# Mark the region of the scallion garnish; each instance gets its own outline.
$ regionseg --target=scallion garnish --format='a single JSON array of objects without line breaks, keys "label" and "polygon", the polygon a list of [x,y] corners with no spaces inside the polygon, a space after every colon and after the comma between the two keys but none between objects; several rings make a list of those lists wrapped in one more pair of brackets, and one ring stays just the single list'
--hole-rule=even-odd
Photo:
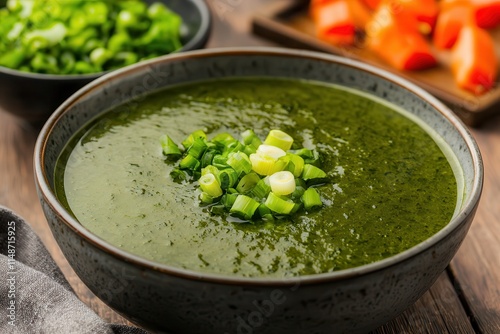
[{"label": "scallion garnish", "polygon": [[303,158],[298,155],[290,153],[287,153],[286,158],[288,158],[289,162],[287,166],[286,170],[290,171],[295,177],[299,177],[302,173],[305,163]]},{"label": "scallion garnish", "polygon": [[193,142],[191,146],[187,149],[187,154],[191,155],[197,159],[200,159],[207,148],[207,144],[206,144],[204,139],[200,138],[196,138]]},{"label": "scallion garnish", "polygon": [[283,150],[283,151],[287,151],[291,148],[293,143],[293,139],[291,136],[280,130],[271,130],[265,140],[264,144],[265,144],[277,147]]},{"label": "scallion garnish", "polygon": [[251,172],[242,177],[238,183],[236,187],[236,189],[239,193],[244,194],[245,194],[251,191],[257,184],[260,180],[260,178],[256,173],[252,172]]},{"label": "scallion garnish", "polygon": [[207,136],[204,131],[200,130],[197,130],[188,136],[182,143],[185,149],[189,149],[189,147],[193,144],[196,139],[200,138],[206,140],[207,138]]},{"label": "scallion garnish", "polygon": [[222,189],[219,184],[216,178],[212,173],[210,173],[203,175],[199,180],[199,184],[202,191],[215,198],[220,197],[223,193]]},{"label": "scallion garnish", "polygon": [[227,164],[235,170],[240,176],[243,175],[250,173],[252,170],[252,164],[250,160],[246,154],[240,151],[236,152],[232,152],[228,155]]},{"label": "scallion garnish", "polygon": [[304,167],[302,174],[302,179],[306,181],[306,183],[310,184],[312,183],[316,184],[317,183],[323,183],[327,176],[325,172],[319,168],[313,165],[309,164],[305,164]]},{"label": "scallion garnish", "polygon": [[308,188],[303,194],[301,198],[301,200],[303,203],[306,210],[310,210],[314,208],[318,208],[322,206],[322,202],[319,194],[315,188]]},{"label": "scallion garnish", "polygon": [[180,161],[179,167],[182,169],[191,170],[195,170],[199,167],[201,166],[200,161],[193,156],[188,154]]},{"label": "scallion garnish", "polygon": [[255,212],[258,208],[260,204],[255,200],[247,196],[243,195],[238,195],[235,201],[230,210],[230,214],[231,213],[242,219],[249,220],[252,218]]},{"label": "scallion garnish", "polygon": [[271,210],[276,213],[286,215],[290,214],[293,209],[295,205],[295,204],[292,200],[285,197],[282,197],[272,192],[270,192],[264,204]]},{"label": "scallion garnish", "polygon": [[168,135],[165,135],[160,138],[163,153],[168,156],[174,155],[175,156],[180,156],[182,153],[179,148],[174,142]]},{"label": "scallion garnish", "polygon": [[[184,153],[169,136],[162,136],[161,141],[162,150],[167,157],[179,157],[178,167],[173,169],[170,175],[176,182],[191,181],[198,181],[200,188],[199,198],[202,205],[208,207],[207,211],[216,215],[230,214],[244,221],[261,220],[270,223],[287,215],[291,215],[304,209],[308,212],[323,205],[317,186],[327,181],[328,175],[318,167],[319,155],[317,151],[305,148],[290,150],[294,143],[293,138],[281,130],[271,130],[263,143],[253,130],[246,130],[241,135],[241,140],[236,139],[229,133],[218,133],[209,141],[204,131],[198,130],[189,135],[182,143],[185,149]],[[308,188],[314,184],[316,188]]]},{"label": "scallion garnish", "polygon": [[222,189],[226,189],[233,188],[238,180],[238,174],[234,169],[230,168],[225,168],[218,173],[218,178]]},{"label": "scallion garnish", "polygon": [[275,173],[269,177],[269,181],[272,192],[277,195],[288,195],[294,192],[296,186],[294,176],[291,172],[287,171],[281,171]]}]

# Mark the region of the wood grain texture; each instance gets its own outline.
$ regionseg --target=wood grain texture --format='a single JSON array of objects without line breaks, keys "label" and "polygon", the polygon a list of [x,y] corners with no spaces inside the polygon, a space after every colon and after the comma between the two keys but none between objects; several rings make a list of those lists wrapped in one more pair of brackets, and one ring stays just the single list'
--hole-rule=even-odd
[{"label": "wood grain texture", "polygon": [[372,333],[373,334],[402,334],[421,333],[432,334],[451,333],[464,334],[475,333],[473,328],[464,309],[461,305],[455,290],[449,279],[447,272],[444,272],[428,292],[421,297],[418,301],[401,315]]},{"label": "wood grain texture", "polygon": [[[500,327],[500,143],[500,116],[488,122],[485,126],[472,130],[482,151],[485,164],[486,176],[483,196],[472,228],[464,243],[447,272],[443,273],[431,289],[415,304],[397,318],[375,331],[376,334],[397,333],[500,333]],[[6,113],[0,111],[0,204],[9,207],[25,218],[39,235],[62,270],[79,297],[105,320],[115,323],[129,323],[106,306],[89,291],[71,269],[54,240],[44,217],[37,197],[33,178],[32,161],[33,149],[37,134],[37,130],[25,125]],[[271,0],[238,1],[234,0],[207,0],[214,13],[214,26],[208,47],[274,45],[267,40],[250,35],[252,17],[264,4],[268,6]],[[272,0],[277,4],[284,1]]]}]

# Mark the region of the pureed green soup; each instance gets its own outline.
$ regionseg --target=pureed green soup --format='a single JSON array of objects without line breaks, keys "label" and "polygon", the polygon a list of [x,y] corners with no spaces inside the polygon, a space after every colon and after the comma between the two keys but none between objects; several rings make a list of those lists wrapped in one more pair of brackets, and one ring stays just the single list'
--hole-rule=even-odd
[{"label": "pureed green soup", "polygon": [[[59,159],[56,171],[56,193],[81,224],[106,241],[125,250],[151,260],[177,267],[199,271],[251,277],[284,277],[322,273],[363,265],[397,254],[421,242],[436,233],[450,221],[457,203],[457,182],[449,161],[435,140],[421,127],[401,112],[369,97],[339,87],[313,82],[284,79],[241,78],[222,80],[179,86],[150,95],[138,103],[124,105],[106,113],[82,129],[74,138]],[[202,129],[210,136],[226,131],[238,139],[241,132],[251,128],[263,139],[271,129],[280,129],[292,136],[300,147],[315,148],[320,152],[323,168],[331,181],[321,189],[323,208],[314,212],[297,214],[275,222],[238,223],[209,213],[208,208],[200,204],[197,183],[175,183],[168,174],[176,165],[166,161],[159,142],[161,135],[168,134],[178,144],[194,131]]]}]

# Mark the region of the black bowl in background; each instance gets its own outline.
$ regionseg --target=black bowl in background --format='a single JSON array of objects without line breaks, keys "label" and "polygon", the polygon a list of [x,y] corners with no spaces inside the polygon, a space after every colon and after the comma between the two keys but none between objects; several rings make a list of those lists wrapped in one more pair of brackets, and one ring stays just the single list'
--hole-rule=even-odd
[{"label": "black bowl in background", "polygon": [[[54,75],[23,72],[0,66],[0,109],[12,114],[33,124],[43,123],[61,103],[79,89],[107,72],[79,75]],[[211,28],[211,15],[208,7],[203,0],[144,0],[147,3],[160,1],[182,17],[183,23],[181,30],[183,48],[176,52],[199,49],[204,47],[209,37]]]}]

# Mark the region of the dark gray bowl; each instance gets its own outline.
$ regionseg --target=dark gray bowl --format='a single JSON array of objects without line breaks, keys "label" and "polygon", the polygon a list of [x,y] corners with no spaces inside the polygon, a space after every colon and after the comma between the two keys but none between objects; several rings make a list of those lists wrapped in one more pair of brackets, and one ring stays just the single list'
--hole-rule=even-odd
[{"label": "dark gray bowl", "polygon": [[[53,75],[22,72],[0,66],[0,108],[20,118],[32,123],[43,123],[58,106],[72,94],[88,83],[104,74],[99,73],[80,75]],[[183,25],[182,42],[184,46],[180,51],[185,51],[199,49],[204,47],[210,34],[211,26],[211,15],[207,5],[203,0],[160,0],[183,18]],[[158,0],[143,0],[148,4]]]},{"label": "dark gray bowl", "polygon": [[[55,112],[42,129],[35,148],[35,174],[39,197],[51,229],[66,258],[82,280],[99,298],[132,321],[151,329],[174,333],[362,333],[380,326],[410,306],[429,288],[449,263],[466,235],[475,213],[482,189],[483,168],[479,150],[469,132],[453,113],[432,96],[415,86],[387,72],[354,61],[320,53],[266,48],[197,51],[168,56],[111,73],[91,83],[74,95]],[[437,133],[449,145],[460,167],[456,169],[464,196],[454,217],[440,232],[409,250],[382,261],[351,269],[324,274],[287,279],[252,279],[193,272],[153,262],[126,252],[105,242],[80,225],[58,201],[53,192],[55,162],[71,136],[88,121],[105,110],[123,103],[136,103],[142,94],[180,83],[232,76],[290,77],[317,80],[347,86],[375,95],[407,110]]]}]

